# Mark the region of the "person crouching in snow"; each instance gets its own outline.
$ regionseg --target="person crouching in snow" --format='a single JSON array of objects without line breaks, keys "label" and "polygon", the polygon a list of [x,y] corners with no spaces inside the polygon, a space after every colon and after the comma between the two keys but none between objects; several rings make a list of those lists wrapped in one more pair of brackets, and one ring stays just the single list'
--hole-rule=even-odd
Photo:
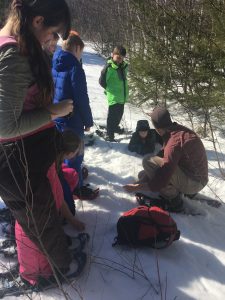
[{"label": "person crouching in snow", "polygon": [[124,189],[129,192],[142,191],[142,190],[155,192],[159,192],[161,197],[170,211],[178,211],[182,209],[183,202],[180,193],[191,195],[196,194],[204,188],[208,181],[208,163],[205,149],[202,142],[195,132],[181,125],[171,121],[171,118],[168,110],[162,107],[156,107],[150,115],[153,124],[156,130],[163,139],[164,143],[163,148],[163,157],[147,155],[143,158],[143,168],[145,169],[138,174],[139,180],[132,184],[128,184],[124,186]]},{"label": "person crouching in snow", "polygon": [[[16,220],[15,229],[15,233],[17,248],[20,276],[32,285],[37,285],[39,281],[44,279],[48,280],[53,275],[52,268],[49,262],[52,258],[46,256],[27,236],[18,222]],[[60,173],[64,173],[61,169],[61,162],[63,157],[67,156],[72,157],[78,154],[80,143],[80,138],[70,131],[66,131],[62,133],[62,145],[60,145],[61,151],[57,158],[56,163],[52,164],[47,173],[47,177],[51,186],[55,202],[59,215],[71,224],[76,230],[81,231],[85,229],[85,224],[74,217],[69,208],[72,203],[66,204],[72,199],[73,202],[72,192],[68,198],[69,193],[65,193],[57,173],[57,169],[60,163]],[[71,188],[73,188],[78,182],[78,177],[77,173],[69,173],[66,170],[66,177]],[[71,270],[65,276],[73,275],[73,270]],[[72,243],[68,236],[68,245]],[[75,213],[75,207],[74,209],[74,215]],[[78,256],[78,262],[80,259]]]},{"label": "person crouching in snow", "polygon": [[136,130],[132,135],[131,139],[128,146],[129,151],[134,152],[135,152],[140,155],[144,155],[149,153],[153,153],[155,150],[155,144],[161,139],[160,137],[155,130],[156,129],[150,129],[149,122],[146,120],[138,120],[137,123]]}]

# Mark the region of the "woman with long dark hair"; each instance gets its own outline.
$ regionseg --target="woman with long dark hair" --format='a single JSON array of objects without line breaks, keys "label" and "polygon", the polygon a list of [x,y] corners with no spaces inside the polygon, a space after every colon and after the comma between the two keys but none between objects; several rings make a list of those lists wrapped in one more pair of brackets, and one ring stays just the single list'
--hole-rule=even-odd
[{"label": "woman with long dark hair", "polygon": [[65,0],[13,0],[11,6],[9,16],[4,27],[0,31],[0,195],[26,234],[48,258],[52,268],[64,274],[68,272],[72,259],[68,249],[67,241],[57,212],[50,184],[46,175],[60,150],[61,137],[54,127],[53,120],[58,117],[67,115],[74,109],[71,99],[66,99],[59,104],[51,104],[54,91],[50,70],[42,49],[42,45],[52,38],[53,32],[58,32],[66,39],[70,29],[70,13]]}]

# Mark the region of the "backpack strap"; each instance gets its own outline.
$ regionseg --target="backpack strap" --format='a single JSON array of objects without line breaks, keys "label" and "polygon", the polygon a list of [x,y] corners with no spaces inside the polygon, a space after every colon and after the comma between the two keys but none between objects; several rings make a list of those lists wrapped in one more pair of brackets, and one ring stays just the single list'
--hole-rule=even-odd
[{"label": "backpack strap", "polygon": [[169,239],[165,241],[165,243],[164,245],[162,241],[162,244],[163,245],[159,245],[161,244],[159,241],[157,246],[157,244],[154,245],[153,243],[152,248],[157,249],[162,249],[166,248],[171,245],[173,241],[179,239],[180,235],[180,231],[178,231],[173,233],[172,233],[169,238]]},{"label": "backpack strap", "polygon": [[99,82],[100,86],[104,88],[105,90],[106,88],[106,74],[109,67],[110,66],[112,65],[109,63],[107,63],[102,70],[101,73],[99,80]]}]

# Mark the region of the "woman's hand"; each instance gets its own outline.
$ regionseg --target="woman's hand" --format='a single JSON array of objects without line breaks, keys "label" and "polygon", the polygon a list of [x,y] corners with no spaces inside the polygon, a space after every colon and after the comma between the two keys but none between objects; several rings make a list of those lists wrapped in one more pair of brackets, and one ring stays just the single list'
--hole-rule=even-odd
[{"label": "woman's hand", "polygon": [[67,99],[63,100],[58,103],[48,105],[47,109],[51,114],[51,116],[52,120],[56,119],[56,118],[65,116],[73,112],[73,100],[71,99]]}]

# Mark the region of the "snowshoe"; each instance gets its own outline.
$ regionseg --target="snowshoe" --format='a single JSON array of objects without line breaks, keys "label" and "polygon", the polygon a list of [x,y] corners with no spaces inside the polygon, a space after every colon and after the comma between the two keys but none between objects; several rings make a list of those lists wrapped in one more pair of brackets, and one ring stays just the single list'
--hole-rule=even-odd
[{"label": "snowshoe", "polygon": [[150,197],[144,194],[140,193],[136,193],[136,195],[135,193],[136,199],[139,205],[144,205],[149,207],[156,206],[162,208],[164,207],[162,207],[163,205],[161,197],[160,199],[153,199]]},{"label": "snowshoe", "polygon": [[98,125],[98,127],[102,130],[107,130],[107,126],[105,125]]},{"label": "snowshoe", "polygon": [[95,138],[93,133],[91,134],[85,135],[84,139],[84,143],[86,147],[88,146],[92,146],[95,142]]},{"label": "snowshoe", "polygon": [[[20,296],[24,295],[30,298],[29,295],[35,292],[42,292],[48,289],[57,287],[56,279],[52,276],[47,279],[41,277],[38,281],[39,281],[37,285],[32,285],[24,279],[20,277],[18,265],[6,272],[0,273],[0,298],[3,298],[7,296]],[[75,252],[73,254],[74,262],[72,267],[71,265],[71,270],[68,274],[64,275],[59,274],[59,278],[61,283],[70,281],[79,276],[83,272],[87,262],[87,257],[86,253],[82,252]],[[74,266],[74,271],[73,269]]]},{"label": "snowshoe", "polygon": [[77,264],[77,267],[75,271],[65,277],[69,279],[71,278],[75,278],[79,276],[80,276],[84,269],[86,265],[87,261],[87,254],[83,252],[75,252],[73,256]]},{"label": "snowshoe", "polygon": [[116,142],[116,143],[120,142],[113,137],[106,136],[105,139],[105,141],[112,142]]},{"label": "snowshoe", "polygon": [[145,205],[149,207],[156,206],[161,208],[170,212],[181,212],[183,209],[183,201],[181,196],[180,195],[180,194],[176,197],[172,199],[166,199],[162,197],[161,197],[158,199],[153,199],[141,193],[135,193],[137,201],[140,205]]},{"label": "snowshoe", "polygon": [[84,249],[86,245],[90,239],[90,237],[88,233],[81,233],[76,237],[70,237],[70,240],[71,242],[69,246],[69,250],[70,248],[74,254],[77,253],[82,252]]},{"label": "snowshoe", "polygon": [[88,184],[83,186],[79,188],[77,188],[75,189],[73,194],[81,200],[93,200],[98,197],[99,193],[99,188],[95,189],[90,188],[89,185],[90,184]]},{"label": "snowshoe", "polygon": [[6,249],[0,249],[0,254],[3,254],[5,258],[15,258],[17,257],[17,253],[16,248],[8,248]]},{"label": "snowshoe", "polygon": [[11,238],[13,239],[9,239],[1,241],[0,246],[0,254],[3,254],[5,258],[12,258],[17,257],[17,255],[16,244],[15,239]]},{"label": "snowshoe", "polygon": [[105,141],[110,142],[118,142],[116,143],[120,142],[113,137],[109,136],[108,136],[106,132],[99,130],[97,130],[95,131],[97,135],[105,140]]},{"label": "snowshoe", "polygon": [[205,203],[210,206],[216,208],[218,208],[224,203],[220,200],[209,197],[206,196],[200,193],[195,193],[197,194],[191,194],[193,195],[187,194],[184,195],[184,196],[191,200],[196,201],[198,201],[202,203]]},{"label": "snowshoe", "polygon": [[15,247],[16,246],[16,242],[15,239],[8,239],[6,240],[2,240],[4,241],[0,242],[0,249],[6,249],[11,247]]},{"label": "snowshoe", "polygon": [[3,235],[9,239],[13,239],[15,236],[15,228],[14,224],[6,223],[7,224],[2,224],[1,229],[2,229],[2,233],[5,234]]},{"label": "snowshoe", "polygon": [[32,292],[37,292],[40,290],[35,286],[33,286],[23,280],[19,275],[19,269],[18,265],[17,265],[12,268],[6,272],[0,273],[0,299],[1,299],[7,296],[16,296],[16,297],[24,295],[28,296],[28,295],[34,293]]},{"label": "snowshoe", "polygon": [[105,138],[106,135],[105,132],[104,132],[100,130],[96,130],[95,133],[100,137]]},{"label": "snowshoe", "polygon": [[19,265],[17,264],[13,266],[9,268],[8,267],[6,272],[4,272],[0,273],[0,282],[4,280],[12,280],[10,279],[18,277],[19,271]]}]

